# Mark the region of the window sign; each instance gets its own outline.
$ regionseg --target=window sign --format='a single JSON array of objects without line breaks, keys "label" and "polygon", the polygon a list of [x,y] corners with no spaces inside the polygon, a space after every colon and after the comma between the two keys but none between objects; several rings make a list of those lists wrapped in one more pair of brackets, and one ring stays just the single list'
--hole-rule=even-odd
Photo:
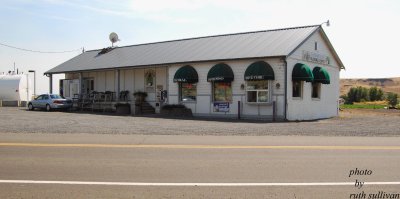
[{"label": "window sign", "polygon": [[197,94],[197,90],[196,88],[197,84],[195,83],[180,83],[180,100],[183,102],[195,102],[196,100]]},{"label": "window sign", "polygon": [[230,108],[229,107],[229,102],[214,102],[214,112],[229,112]]},{"label": "window sign", "polygon": [[145,71],[145,83],[146,91],[149,92],[154,92],[154,84],[155,74],[155,70],[151,69],[149,69]]}]

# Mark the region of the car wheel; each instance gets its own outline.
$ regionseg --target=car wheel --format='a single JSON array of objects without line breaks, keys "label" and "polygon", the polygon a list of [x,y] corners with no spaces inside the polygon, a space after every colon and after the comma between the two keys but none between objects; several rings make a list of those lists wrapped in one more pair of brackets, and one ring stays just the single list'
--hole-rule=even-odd
[{"label": "car wheel", "polygon": [[28,104],[28,110],[32,111],[33,109],[34,111],[34,108],[32,104],[30,104],[32,103]]},{"label": "car wheel", "polygon": [[51,111],[51,108],[49,104],[47,104],[46,107],[46,111]]}]

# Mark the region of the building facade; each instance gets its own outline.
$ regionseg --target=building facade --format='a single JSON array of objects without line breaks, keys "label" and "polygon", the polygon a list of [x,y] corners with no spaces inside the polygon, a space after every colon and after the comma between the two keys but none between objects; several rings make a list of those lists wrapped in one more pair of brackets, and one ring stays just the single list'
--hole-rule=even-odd
[{"label": "building facade", "polygon": [[146,100],[152,106],[156,108],[166,104],[182,104],[191,109],[194,116],[215,117],[236,117],[240,114],[242,118],[288,120],[309,120],[333,117],[338,115],[339,86],[339,73],[344,67],[321,26],[306,26],[291,28],[213,36],[104,49],[85,52],[70,60],[46,72],[49,77],[53,74],[65,73],[66,77],[61,86],[63,95],[67,97],[94,92],[110,92],[115,93],[115,101],[120,101],[121,92],[129,91],[130,95],[124,97],[124,101],[134,103],[133,92],[142,91],[148,94]]}]

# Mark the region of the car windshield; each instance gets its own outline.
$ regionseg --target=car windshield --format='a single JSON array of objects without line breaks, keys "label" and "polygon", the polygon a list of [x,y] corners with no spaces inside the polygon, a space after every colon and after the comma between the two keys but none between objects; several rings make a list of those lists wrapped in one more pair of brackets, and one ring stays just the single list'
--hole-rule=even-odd
[{"label": "car windshield", "polygon": [[49,96],[52,98],[50,99],[64,99],[62,96],[53,94]]}]

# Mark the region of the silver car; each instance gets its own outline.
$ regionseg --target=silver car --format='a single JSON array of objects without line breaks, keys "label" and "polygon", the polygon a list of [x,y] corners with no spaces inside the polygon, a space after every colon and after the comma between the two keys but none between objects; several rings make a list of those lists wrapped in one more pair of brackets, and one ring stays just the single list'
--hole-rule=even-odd
[{"label": "silver car", "polygon": [[42,94],[33,100],[28,103],[28,108],[29,110],[33,110],[36,108],[44,109],[47,111],[49,111],[53,109],[68,109],[72,107],[72,101],[64,98],[64,97],[61,96],[56,94]]}]

